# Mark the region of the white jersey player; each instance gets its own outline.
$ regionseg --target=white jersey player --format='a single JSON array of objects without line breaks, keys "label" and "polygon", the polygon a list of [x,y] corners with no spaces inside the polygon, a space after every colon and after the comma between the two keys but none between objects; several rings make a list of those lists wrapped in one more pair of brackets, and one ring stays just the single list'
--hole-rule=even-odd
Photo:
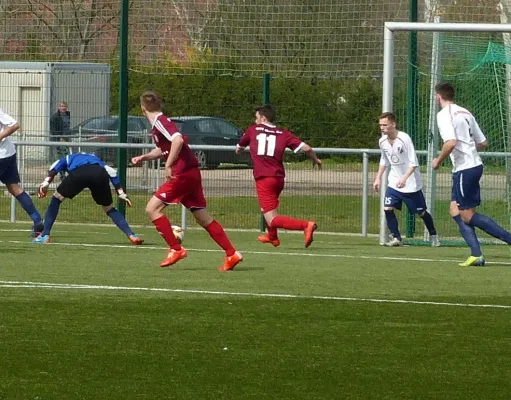
[{"label": "white jersey player", "polygon": [[471,249],[471,256],[459,266],[484,266],[485,262],[476,236],[474,227],[478,227],[487,233],[511,245],[511,234],[501,227],[494,221],[485,215],[477,213],[476,208],[481,204],[480,189],[480,182],[483,172],[483,164],[478,151],[487,147],[487,140],[473,115],[466,109],[455,104],[454,100],[455,90],[451,83],[438,83],[435,88],[437,104],[442,108],[436,117],[440,135],[444,143],[439,156],[433,160],[433,169],[437,170],[445,159],[450,156],[453,166],[453,183],[450,210],[450,214],[459,226],[461,234]]},{"label": "white jersey player", "polygon": [[396,119],[394,113],[386,112],[379,117],[379,124],[382,135],[379,141],[381,152],[380,166],[376,177],[373,186],[376,191],[380,190],[382,176],[386,169],[390,167],[387,187],[384,200],[384,209],[388,228],[394,238],[384,245],[389,246],[402,246],[403,242],[399,231],[397,218],[393,209],[401,210],[403,201],[412,214],[418,214],[423,220],[431,238],[432,245],[437,248],[440,244],[432,216],[428,212],[422,188],[422,181],[417,157],[413,143],[409,135],[396,129]]}]

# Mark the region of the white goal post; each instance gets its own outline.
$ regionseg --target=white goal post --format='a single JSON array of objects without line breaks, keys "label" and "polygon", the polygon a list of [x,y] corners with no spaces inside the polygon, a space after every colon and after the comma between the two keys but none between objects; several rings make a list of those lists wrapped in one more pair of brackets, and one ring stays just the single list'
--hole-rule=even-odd
[{"label": "white goal post", "polygon": [[[382,112],[393,112],[393,90],[394,68],[394,32],[401,31],[459,32],[484,32],[511,33],[511,24],[488,24],[466,23],[428,23],[406,22],[385,22],[384,27],[383,82],[382,105]],[[383,177],[380,192],[380,232],[379,236],[380,244],[384,244],[388,239],[388,234],[386,224],[384,209],[384,195],[386,190],[388,169]],[[431,160],[436,155],[437,151],[434,147],[428,149],[428,161],[427,170],[429,183],[434,185],[434,180],[435,172],[431,167]],[[437,142],[436,129],[432,131],[433,135],[432,145]],[[435,113],[436,110],[431,109],[431,113]]]}]

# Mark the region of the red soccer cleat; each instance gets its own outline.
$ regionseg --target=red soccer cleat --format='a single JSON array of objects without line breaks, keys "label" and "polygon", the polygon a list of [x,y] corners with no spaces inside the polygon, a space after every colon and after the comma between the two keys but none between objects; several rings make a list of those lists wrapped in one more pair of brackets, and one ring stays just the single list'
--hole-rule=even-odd
[{"label": "red soccer cleat", "polygon": [[140,245],[144,243],[144,240],[142,239],[137,235],[130,235],[128,238],[132,244],[133,243],[135,245]]},{"label": "red soccer cleat", "polygon": [[277,239],[270,239],[269,235],[265,234],[267,235],[262,235],[258,237],[258,240],[262,243],[271,243],[274,247],[278,247],[280,245],[280,241],[277,237]]},{"label": "red soccer cleat", "polygon": [[182,248],[179,250],[170,249],[166,258],[161,262],[160,267],[166,267],[170,266],[174,264],[182,259],[187,257],[187,253],[186,249]]},{"label": "red soccer cleat", "polygon": [[220,267],[219,266],[218,271],[228,271],[233,270],[236,265],[240,263],[243,259],[242,255],[237,250],[232,256],[228,257],[225,258],[224,264]]},{"label": "red soccer cleat", "polygon": [[313,221],[309,221],[306,228],[304,230],[304,235],[305,247],[308,248],[311,244],[313,241],[313,236],[314,232],[317,228],[317,224]]}]

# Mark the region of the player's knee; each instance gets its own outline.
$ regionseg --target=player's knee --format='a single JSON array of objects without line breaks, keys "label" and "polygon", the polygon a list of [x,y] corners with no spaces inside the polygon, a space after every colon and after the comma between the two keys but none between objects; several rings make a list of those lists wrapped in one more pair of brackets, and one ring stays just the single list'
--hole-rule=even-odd
[{"label": "player's knee", "polygon": [[61,201],[62,201],[66,198],[60,194],[60,193],[56,191],[54,194],[54,197]]},{"label": "player's knee", "polygon": [[422,211],[424,212],[418,214],[420,218],[424,218],[426,215],[426,211]]},{"label": "player's knee", "polygon": [[107,206],[102,206],[105,213],[107,213],[113,209],[114,209],[114,208],[113,204],[111,204]]},{"label": "player's knee", "polygon": [[394,213],[394,208],[392,207],[384,207],[384,211],[386,214],[390,214]]}]

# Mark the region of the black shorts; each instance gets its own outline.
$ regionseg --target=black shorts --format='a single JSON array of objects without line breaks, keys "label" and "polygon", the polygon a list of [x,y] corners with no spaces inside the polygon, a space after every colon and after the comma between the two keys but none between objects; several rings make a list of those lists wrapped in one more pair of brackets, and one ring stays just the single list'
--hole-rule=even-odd
[{"label": "black shorts", "polygon": [[16,158],[16,154],[6,158],[0,159],[0,181],[6,185],[11,184],[18,184],[20,181],[17,164]]},{"label": "black shorts", "polygon": [[84,189],[89,188],[93,198],[98,205],[105,206],[112,205],[113,201],[110,185],[110,178],[106,170],[102,166],[96,165],[84,165],[72,170],[57,188],[57,192],[66,198],[72,199]]}]

